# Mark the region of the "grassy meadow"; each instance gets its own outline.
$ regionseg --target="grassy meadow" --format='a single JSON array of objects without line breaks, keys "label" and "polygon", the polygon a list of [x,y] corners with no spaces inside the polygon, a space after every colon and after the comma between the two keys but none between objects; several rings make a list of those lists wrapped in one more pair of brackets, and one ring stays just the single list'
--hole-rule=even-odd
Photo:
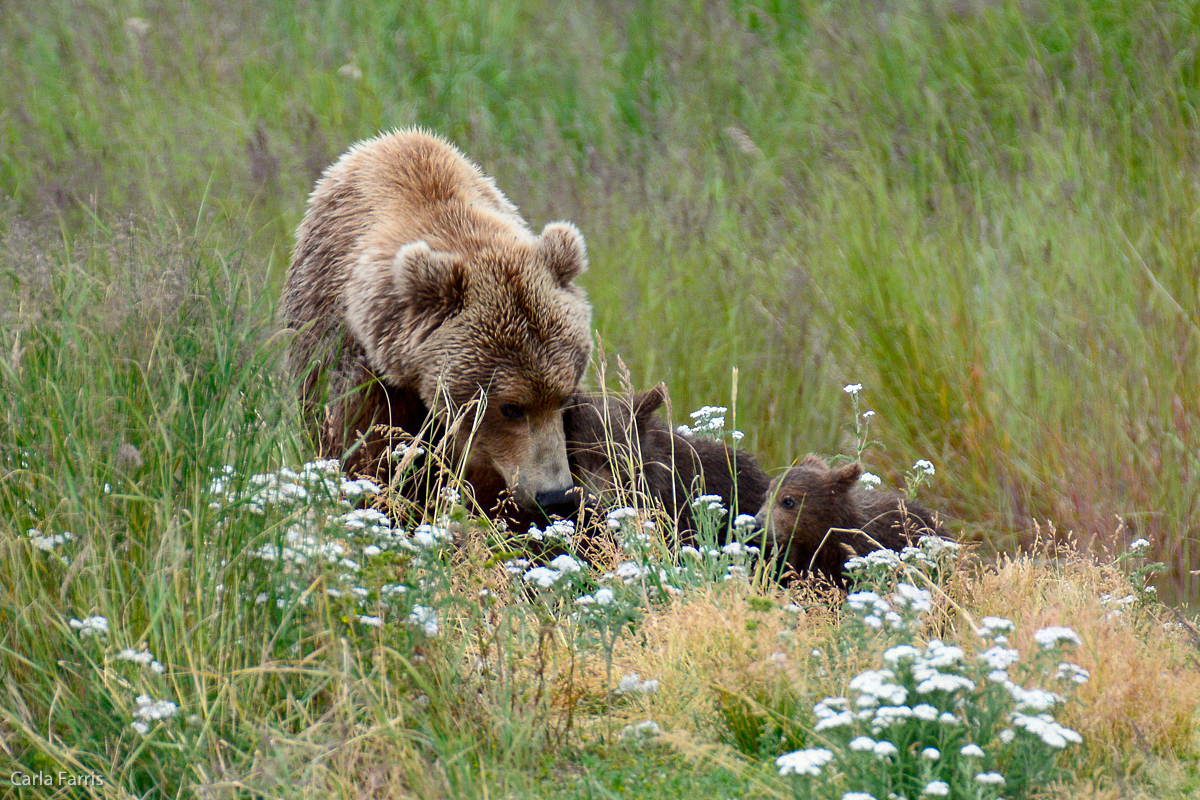
[{"label": "grassy meadow", "polygon": [[[1184,798],[1200,793],[1198,636],[1184,611],[1200,601],[1200,6],[1181,0],[783,2],[420,3],[20,2],[0,5],[0,793],[20,797],[757,797]],[[902,622],[871,624],[871,607],[808,587],[781,589],[746,551],[714,546],[728,517],[705,529],[715,554],[673,555],[632,516],[613,518],[613,548],[598,564],[538,568],[448,492],[419,527],[402,531],[345,505],[364,490],[317,466],[300,430],[273,311],[307,195],[320,172],[355,140],[416,123],[450,137],[490,174],[536,228],[555,218],[576,221],[589,243],[588,290],[609,386],[668,384],[675,422],[702,405],[721,405],[765,467],[783,467],[808,453],[853,454],[858,444],[847,384],[860,383],[859,411],[873,410],[865,467],[899,490],[918,458],[937,466],[918,492],[974,550],[872,568],[861,583]],[[894,726],[821,724],[882,669],[953,722],[906,718]],[[865,766],[861,736],[881,744],[888,729],[901,751]],[[951,672],[957,688],[921,690],[917,667]],[[97,777],[93,782],[21,784],[13,774]],[[1010,658],[1004,681],[971,670]],[[1042,642],[1054,626],[1068,626],[1080,641]]]}]

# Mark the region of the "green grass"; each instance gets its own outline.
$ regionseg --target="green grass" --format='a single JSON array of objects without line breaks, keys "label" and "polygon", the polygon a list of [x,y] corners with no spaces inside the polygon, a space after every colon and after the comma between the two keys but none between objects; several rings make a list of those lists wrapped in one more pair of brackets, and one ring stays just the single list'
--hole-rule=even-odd
[{"label": "green grass", "polygon": [[[938,466],[921,495],[989,554],[1027,546],[1049,525],[1099,552],[1145,536],[1168,570],[1156,581],[1168,601],[1196,605],[1200,506],[1200,129],[1200,9],[1185,1],[1111,0],[1034,5],[1008,0],[900,0],[872,5],[807,2],[431,3],[153,4],[53,1],[0,6],[0,537],[0,756],[29,766],[82,765],[121,781],[109,796],[185,796],[194,784],[220,784],[228,796],[354,796],[376,784],[424,796],[678,796],[679,749],[625,754],[567,740],[563,720],[518,702],[528,688],[514,677],[507,703],[453,706],[463,676],[411,661],[427,645],[398,635],[373,649],[328,606],[307,621],[219,600],[214,587],[248,598],[272,585],[264,571],[229,566],[286,531],[286,519],[222,518],[209,505],[210,470],[231,463],[244,475],[306,461],[272,311],[307,195],[321,170],[356,139],[419,123],[446,135],[482,164],[534,225],[566,217],[583,229],[593,266],[584,277],[612,378],[619,355],[637,389],[666,380],[677,420],[704,403],[734,406],[745,445],[768,467],[855,449],[843,384],[863,383],[862,408],[876,410],[867,467],[895,488],[918,457]],[[187,743],[143,745],[127,726],[136,681],[66,623],[94,613],[119,623],[120,647],[147,644],[170,670],[141,688],[187,701]],[[1194,754],[1182,747],[1141,774],[1156,796],[1185,796],[1195,782]],[[765,790],[753,775],[693,760],[714,793]],[[31,548],[27,529],[75,534],[68,567]],[[270,782],[299,769],[309,782]],[[698,740],[734,740],[710,726]]]}]

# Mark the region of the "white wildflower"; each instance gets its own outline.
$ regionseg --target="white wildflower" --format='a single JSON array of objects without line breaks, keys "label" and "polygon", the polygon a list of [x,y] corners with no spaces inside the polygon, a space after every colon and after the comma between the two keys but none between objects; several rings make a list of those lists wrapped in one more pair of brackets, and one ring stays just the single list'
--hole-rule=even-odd
[{"label": "white wildflower", "polygon": [[864,472],[859,476],[859,481],[865,486],[872,489],[881,485],[881,478],[873,473],[868,472]]},{"label": "white wildflower", "polygon": [[940,759],[941,754],[938,748],[928,747],[921,751],[921,758],[931,761],[936,761]]},{"label": "white wildflower", "polygon": [[929,476],[933,476],[935,473],[935,467],[929,460],[921,459],[914,463],[913,470],[920,471]]},{"label": "white wildflower", "polygon": [[941,712],[934,706],[927,704],[918,704],[912,708],[914,718],[924,721],[932,722],[938,720]]},{"label": "white wildflower", "polygon": [[970,758],[982,758],[985,754],[983,750],[977,745],[973,743],[969,743],[960,749],[960,755]]},{"label": "white wildflower", "polygon": [[843,391],[848,394],[855,396],[861,391],[863,387],[862,384],[849,384],[843,387]]},{"label": "white wildflower", "polygon": [[166,700],[153,700],[149,695],[139,695],[136,700],[136,705],[131,713],[134,718],[145,722],[149,722],[168,719],[174,716],[178,710],[176,703]]},{"label": "white wildflower", "polygon": [[895,745],[889,741],[883,740],[877,743],[873,749],[874,754],[877,758],[882,759],[897,755],[899,751]]},{"label": "white wildflower", "polygon": [[1076,732],[1057,723],[1047,714],[1032,716],[1014,712],[1011,716],[1013,725],[1037,736],[1046,744],[1057,749],[1065,748],[1068,743],[1082,743],[1082,737]]},{"label": "white wildflower", "polygon": [[420,605],[415,605],[408,618],[408,625],[415,627],[421,627],[425,634],[430,637],[437,636],[440,631],[440,625],[438,616],[436,610]]},{"label": "white wildflower", "polygon": [[1000,773],[992,772],[979,773],[975,777],[975,781],[981,784],[985,785],[1004,786],[1006,782],[1004,778]]},{"label": "white wildflower", "polygon": [[1087,682],[1090,677],[1089,671],[1076,664],[1063,662],[1058,665],[1055,678],[1059,680],[1069,680],[1077,684],[1082,684]]},{"label": "white wildflower", "polygon": [[1075,645],[1083,644],[1079,637],[1074,631],[1069,628],[1057,626],[1055,627],[1049,627],[1038,630],[1034,635],[1035,641],[1044,648],[1050,648],[1065,642],[1071,643]]},{"label": "white wildflower", "polygon": [[81,620],[72,618],[69,622],[70,627],[79,631],[80,636],[84,638],[94,635],[107,635],[109,632],[109,624],[107,619],[102,616],[89,616]]},{"label": "white wildflower", "polygon": [[550,563],[551,568],[563,574],[576,573],[581,571],[581,566],[579,562],[569,555],[564,554],[556,557]]},{"label": "white wildflower", "polygon": [[785,776],[790,774],[814,776],[820,776],[821,767],[833,760],[833,753],[827,749],[818,748],[792,752],[781,756],[776,759],[776,764],[779,768],[779,774]]},{"label": "white wildflower", "polygon": [[947,782],[941,781],[933,781],[926,784],[921,794],[934,797],[945,797],[949,795],[950,788]]}]

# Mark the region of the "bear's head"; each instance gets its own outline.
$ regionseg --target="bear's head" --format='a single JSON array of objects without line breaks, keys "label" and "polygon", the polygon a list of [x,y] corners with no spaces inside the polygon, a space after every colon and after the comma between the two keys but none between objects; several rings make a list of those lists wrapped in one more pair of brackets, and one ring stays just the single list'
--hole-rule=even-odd
[{"label": "bear's head", "polygon": [[482,399],[464,422],[450,427],[457,455],[466,458],[467,473],[495,470],[521,506],[549,508],[572,502],[572,481],[568,465],[562,409],[579,385],[591,355],[590,308],[582,290],[571,282],[587,268],[584,240],[574,225],[549,223],[540,236],[516,236],[500,242],[476,242],[462,253],[433,250],[424,240],[402,246],[395,256],[393,271],[407,343],[406,365],[391,374],[416,373],[416,389],[426,406],[450,420]]},{"label": "bear's head", "polygon": [[809,455],[802,462],[771,482],[763,505],[757,513],[756,523],[765,544],[772,549],[788,552],[801,550],[812,555],[827,547],[832,551],[840,550],[839,537],[829,535],[830,529],[853,524],[853,502],[850,495],[862,473],[862,465],[857,461],[832,470],[820,457]]}]

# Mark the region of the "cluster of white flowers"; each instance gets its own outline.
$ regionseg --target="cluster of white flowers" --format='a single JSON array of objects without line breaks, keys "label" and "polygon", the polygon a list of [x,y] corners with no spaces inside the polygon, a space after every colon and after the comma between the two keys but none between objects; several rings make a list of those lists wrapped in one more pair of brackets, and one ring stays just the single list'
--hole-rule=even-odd
[{"label": "cluster of white flowers", "polygon": [[256,514],[264,514],[267,508],[278,507],[286,509],[309,502],[315,495],[326,498],[345,497],[344,502],[381,493],[381,487],[367,479],[348,480],[342,477],[340,463],[332,458],[305,463],[299,473],[283,466],[275,472],[253,474],[245,482],[246,486],[240,492],[233,488],[237,481],[237,470],[229,464],[214,472],[208,492],[213,498],[209,508],[217,509],[239,502],[244,502],[247,509]]},{"label": "cluster of white flowers", "polygon": [[549,567],[536,566],[523,573],[523,579],[525,583],[531,583],[543,588],[550,588],[565,576],[581,572],[582,568],[579,562],[570,555],[563,554],[558,556],[550,562]]},{"label": "cluster of white flowers", "polygon": [[150,728],[150,723],[173,718],[179,709],[174,702],[166,700],[154,700],[148,695],[143,694],[136,697],[136,704],[131,714],[134,719],[130,726],[142,736],[148,735]]},{"label": "cluster of white flowers", "polygon": [[37,528],[30,528],[26,534],[35,548],[42,551],[48,552],[52,552],[58,547],[66,543],[74,540],[74,535],[68,531],[58,534],[43,535]]},{"label": "cluster of white flowers", "polygon": [[599,589],[592,594],[588,595],[583,595],[575,600],[575,604],[582,607],[596,606],[603,607],[611,606],[615,600],[615,596],[611,589],[605,587]]},{"label": "cluster of white flowers", "polygon": [[792,774],[796,775],[816,777],[821,774],[821,768],[830,762],[833,758],[833,754],[830,750],[822,748],[812,748],[785,754],[776,759],[776,764],[779,768],[779,774],[784,776]]},{"label": "cluster of white flowers", "polygon": [[874,576],[893,574],[901,566],[912,566],[927,572],[944,567],[948,562],[956,557],[962,546],[937,536],[921,536],[916,546],[907,546],[898,553],[887,549],[876,550],[864,556],[856,556],[847,560],[845,567],[847,573],[867,576],[869,580]]},{"label": "cluster of white flowers", "polygon": [[1137,557],[1145,557],[1149,553],[1151,545],[1147,539],[1143,538],[1139,538],[1130,544],[1127,551],[1130,556]]},{"label": "cluster of white flowers", "polygon": [[433,637],[437,636],[440,632],[440,621],[436,610],[422,605],[415,605],[410,613],[407,621],[410,626],[419,628],[424,632],[426,636]]},{"label": "cluster of white flowers", "polygon": [[626,695],[639,694],[651,694],[657,692],[659,685],[659,681],[653,679],[643,681],[638,673],[630,673],[623,676],[619,682],[615,693]]},{"label": "cluster of white flowers", "polygon": [[[955,781],[968,781],[978,787],[1005,787],[1006,776],[989,768],[989,760],[1003,760],[1003,750],[1025,734],[1045,745],[1044,758],[1082,739],[1078,733],[1056,722],[1049,712],[1065,701],[1058,693],[1018,684],[1009,674],[1021,661],[1018,651],[1007,646],[1007,635],[1016,630],[1012,620],[985,616],[976,631],[992,644],[972,658],[962,648],[933,639],[924,645],[898,644],[883,652],[881,668],[865,670],[849,680],[849,697],[826,697],[813,707],[817,723],[812,730],[830,744],[830,750],[812,749],[787,754],[776,760],[781,773],[816,777],[830,761],[836,761],[839,773],[848,776],[852,788],[875,784],[882,763],[885,769],[913,769],[910,761],[898,758],[898,746],[888,738],[909,743],[909,751],[928,764],[922,796],[946,797],[961,790],[974,797],[976,792]],[[857,592],[847,597],[847,606],[861,616],[875,615],[883,626],[888,610],[899,604],[918,614],[928,610],[932,599],[927,591],[901,583],[889,603],[873,592]],[[1048,649],[1078,643],[1078,636],[1068,628],[1052,627],[1035,632],[1034,639],[1041,646],[1030,669],[1041,670]],[[1060,662],[1053,676],[1066,684],[1086,682],[1089,673],[1074,663]],[[996,728],[1010,725],[994,734],[998,751],[990,753],[972,740],[973,735]],[[985,724],[976,716],[983,709],[997,718]],[[872,796],[858,788],[846,797]],[[967,742],[947,750],[945,742],[963,742]]]},{"label": "cluster of white flowers", "polygon": [[913,470],[923,473],[928,476],[933,476],[936,471],[934,465],[929,461],[925,459],[920,459],[914,463]]},{"label": "cluster of white flowers", "polygon": [[[911,628],[921,617],[932,609],[932,595],[927,591],[906,583],[900,583],[891,597],[886,599],[871,591],[860,591],[849,594],[845,604],[855,615],[855,619],[864,626],[874,631],[889,630],[901,631]],[[864,557],[863,561],[871,567],[887,562],[888,558],[897,559],[896,554],[886,550],[881,550]],[[886,553],[890,556],[878,557],[879,553]]]},{"label": "cluster of white flowers", "polygon": [[864,472],[860,475],[859,480],[866,488],[873,489],[881,485],[881,478],[873,473],[868,472]]},{"label": "cluster of white flowers", "polygon": [[554,521],[543,530],[534,525],[530,527],[526,535],[532,540],[538,542],[558,543],[569,547],[574,540],[576,531],[574,522],[570,520]]},{"label": "cluster of white flowers", "polygon": [[102,616],[89,616],[81,620],[73,618],[69,621],[70,627],[79,631],[79,634],[83,639],[94,635],[107,635],[109,632],[109,624],[107,619]]},{"label": "cluster of white flowers", "polygon": [[723,516],[726,512],[723,499],[720,495],[709,494],[697,496],[691,503],[692,510],[701,512],[706,511],[715,513],[719,516]]},{"label": "cluster of white flowers", "polygon": [[726,407],[712,406],[705,406],[689,414],[693,421],[692,426],[684,425],[677,426],[677,432],[683,435],[696,435],[713,434],[720,435],[724,431]]},{"label": "cluster of white flowers", "polygon": [[148,668],[156,674],[161,674],[165,672],[164,665],[157,661],[149,650],[144,650],[136,651],[131,648],[125,648],[114,657],[118,660],[129,661]]}]

